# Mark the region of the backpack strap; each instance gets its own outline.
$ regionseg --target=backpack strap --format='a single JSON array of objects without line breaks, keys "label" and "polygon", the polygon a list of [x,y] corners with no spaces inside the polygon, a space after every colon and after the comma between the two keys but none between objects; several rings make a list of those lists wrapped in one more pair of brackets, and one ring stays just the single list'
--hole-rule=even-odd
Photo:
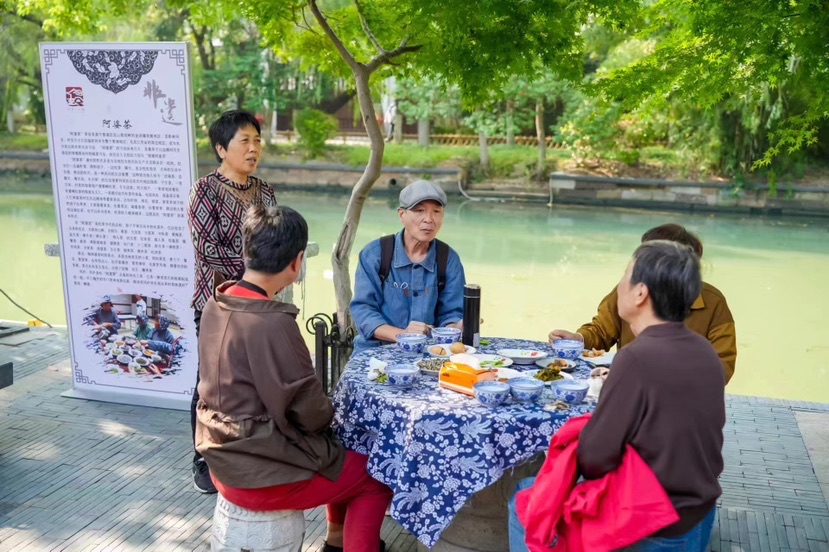
[{"label": "backpack strap", "polygon": [[395,235],[387,235],[380,238],[381,252],[381,258],[380,267],[378,273],[382,289],[390,273],[391,265],[394,253],[395,243]]},{"label": "backpack strap", "polygon": [[446,277],[449,254],[449,247],[446,243],[439,240],[436,240],[437,269],[438,279],[438,293],[441,293],[445,289],[446,283]]},{"label": "backpack strap", "polygon": [[434,323],[438,324],[439,306],[440,306],[439,299],[440,295],[446,287],[446,277],[449,254],[449,247],[446,243],[436,239],[437,271],[438,283],[437,287],[438,299],[436,303],[434,317]]}]

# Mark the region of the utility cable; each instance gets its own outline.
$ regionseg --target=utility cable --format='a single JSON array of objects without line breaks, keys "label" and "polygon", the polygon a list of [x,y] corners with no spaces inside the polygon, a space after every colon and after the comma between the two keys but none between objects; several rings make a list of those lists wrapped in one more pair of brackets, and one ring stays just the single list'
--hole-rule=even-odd
[{"label": "utility cable", "polygon": [[15,301],[2,289],[0,289],[0,293],[2,293],[10,302],[23,311],[34,318],[36,320],[41,322],[50,328],[54,327],[47,322],[43,320],[19,304]]}]

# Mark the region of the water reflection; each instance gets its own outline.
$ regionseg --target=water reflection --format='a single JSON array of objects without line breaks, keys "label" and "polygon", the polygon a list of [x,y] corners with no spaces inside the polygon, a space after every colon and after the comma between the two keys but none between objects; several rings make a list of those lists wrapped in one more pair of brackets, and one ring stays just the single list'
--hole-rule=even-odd
[{"label": "water reflection", "polygon": [[[829,298],[823,276],[829,272],[828,219],[784,219],[557,206],[553,208],[504,202],[452,200],[440,236],[461,254],[469,281],[482,285],[483,334],[543,340],[552,327],[574,329],[591,318],[599,301],[616,283],[645,229],[668,222],[677,222],[700,234],[704,242],[703,277],[723,291],[736,319],[739,352],[736,373],[728,392],[829,402],[829,351],[825,330],[829,325]],[[53,202],[48,195],[0,195],[0,286],[30,310],[52,323],[64,323],[63,293],[58,259],[44,257],[42,244],[57,241]],[[308,219],[311,240],[320,243],[321,256],[310,260],[304,300],[299,299],[303,313],[331,312],[335,304],[330,274],[330,254],[341,224],[347,196],[277,193],[280,203],[296,208]],[[373,198],[366,203],[351,260],[352,274],[357,254],[365,242],[400,228],[395,198]],[[26,315],[0,297],[0,319],[27,319]]]}]

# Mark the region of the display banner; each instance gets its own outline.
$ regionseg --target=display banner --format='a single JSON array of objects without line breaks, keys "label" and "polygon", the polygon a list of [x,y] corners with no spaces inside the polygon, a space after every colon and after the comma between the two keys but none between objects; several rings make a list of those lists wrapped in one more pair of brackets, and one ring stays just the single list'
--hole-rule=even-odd
[{"label": "display banner", "polygon": [[188,409],[196,379],[197,361],[196,339],[190,302],[193,291],[194,261],[187,221],[188,193],[197,175],[188,46],[183,43],[41,43],[40,48],[50,155],[73,374],[72,388],[63,395],[111,402]]}]

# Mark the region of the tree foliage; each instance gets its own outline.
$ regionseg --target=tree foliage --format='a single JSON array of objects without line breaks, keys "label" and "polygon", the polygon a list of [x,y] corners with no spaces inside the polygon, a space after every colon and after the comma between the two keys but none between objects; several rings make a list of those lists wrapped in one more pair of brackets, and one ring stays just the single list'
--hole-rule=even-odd
[{"label": "tree foliage", "polygon": [[656,41],[652,54],[600,76],[596,83],[599,92],[630,110],[649,104],[651,110],[668,111],[671,104],[682,102],[700,109],[718,110],[724,157],[732,156],[735,165],[744,169],[769,165],[776,155],[789,154],[816,143],[819,125],[829,116],[829,96],[824,93],[829,85],[829,59],[826,55],[826,46],[829,42],[829,13],[823,0],[787,0],[779,2],[752,0],[733,2],[722,0],[660,0],[645,8],[640,38]]}]

